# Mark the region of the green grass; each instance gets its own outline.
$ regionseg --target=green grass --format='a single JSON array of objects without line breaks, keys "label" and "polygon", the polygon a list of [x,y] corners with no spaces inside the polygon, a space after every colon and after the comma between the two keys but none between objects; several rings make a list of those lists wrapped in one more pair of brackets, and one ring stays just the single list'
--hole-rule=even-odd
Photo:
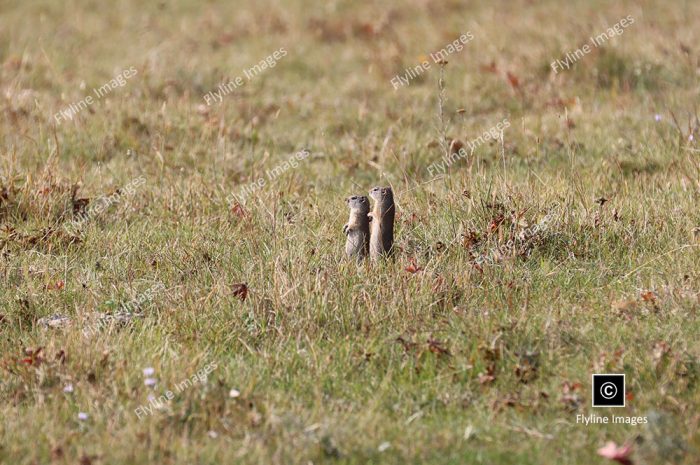
[{"label": "green grass", "polygon": [[[487,464],[604,463],[595,451],[608,441],[633,444],[634,463],[694,463],[699,452],[700,302],[700,158],[697,106],[700,101],[697,2],[505,2],[409,2],[402,6],[344,1],[315,6],[299,0],[238,5],[220,1],[117,2],[112,9],[92,0],[61,2],[0,0],[0,399],[0,463],[212,463],[482,463]],[[344,258],[345,197],[381,184],[393,186],[398,205],[395,261],[359,265]],[[439,120],[438,64],[407,86],[394,91],[389,80],[469,30],[475,38],[445,66],[443,129]],[[502,139],[478,146],[472,159],[455,162],[442,179],[431,178],[427,166],[441,159],[440,135],[471,141],[505,118],[511,123]],[[591,408],[591,373],[626,372],[629,396],[625,409]],[[620,35],[554,76],[548,64],[630,14],[637,20]],[[210,108],[202,97],[282,47],[288,55]],[[133,65],[138,74],[66,123],[56,125],[53,116]],[[64,229],[100,197],[112,195],[142,175],[146,182],[72,233]],[[209,366],[216,366],[205,381],[184,389],[154,414],[139,418],[134,411]],[[129,324],[96,324],[97,313],[112,314],[162,283]],[[646,425],[581,425],[576,414],[648,416]],[[239,208],[232,208],[226,197],[262,177],[268,182]],[[272,180],[265,174],[304,148],[312,155]],[[71,326],[46,330],[38,320],[58,314],[71,318]],[[156,388],[144,385],[146,367],[155,368]],[[547,216],[549,221],[535,235],[528,233]]]}]

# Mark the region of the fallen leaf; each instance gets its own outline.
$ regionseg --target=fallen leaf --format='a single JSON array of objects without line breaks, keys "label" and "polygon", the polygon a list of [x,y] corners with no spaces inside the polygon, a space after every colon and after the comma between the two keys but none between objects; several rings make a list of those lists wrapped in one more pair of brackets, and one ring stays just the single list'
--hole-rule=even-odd
[{"label": "fallen leaf", "polygon": [[422,268],[417,265],[415,260],[416,259],[412,258],[409,265],[405,268],[405,271],[414,274],[422,270]]},{"label": "fallen leaf", "polygon": [[73,214],[76,215],[81,213],[85,210],[88,205],[90,201],[90,199],[86,198],[79,198],[73,200]]},{"label": "fallen leaf", "polygon": [[241,301],[245,301],[247,297],[248,293],[248,288],[247,283],[238,283],[233,285],[232,290],[234,296],[238,297]]},{"label": "fallen leaf", "polygon": [[462,240],[462,244],[464,248],[469,249],[478,244],[479,240],[478,234],[473,230],[469,230],[461,234]]},{"label": "fallen leaf", "polygon": [[232,213],[240,218],[244,218],[248,216],[248,212],[239,204],[241,203],[235,203],[231,208]]},{"label": "fallen leaf", "polygon": [[444,347],[444,343],[443,342],[431,339],[428,339],[428,347],[430,351],[438,355],[444,355],[449,356],[451,355],[448,349]]},{"label": "fallen leaf", "polygon": [[578,382],[574,382],[564,381],[562,384],[562,395],[560,400],[568,410],[577,411],[582,402],[581,396],[576,392],[581,390],[582,384]]},{"label": "fallen leaf", "polygon": [[25,353],[26,357],[20,360],[20,362],[28,365],[37,366],[41,364],[45,360],[40,355],[43,349],[44,348],[40,347],[36,349],[26,348]]},{"label": "fallen leaf", "polygon": [[464,143],[457,139],[453,139],[450,144],[449,149],[450,154],[461,154],[464,149]]},{"label": "fallen leaf", "polygon": [[60,445],[56,445],[58,446],[53,447],[51,451],[51,454],[52,460],[57,460],[61,459],[64,455],[64,451]]},{"label": "fallen leaf", "polygon": [[49,283],[45,288],[50,291],[53,290],[60,290],[64,289],[65,285],[64,280],[60,280],[55,283]]},{"label": "fallen leaf", "polygon": [[608,441],[605,446],[597,450],[598,455],[617,462],[624,465],[632,465],[633,463],[630,457],[633,448],[629,444],[621,446],[617,446],[614,441]]},{"label": "fallen leaf", "polygon": [[519,89],[520,85],[520,82],[518,77],[514,74],[509,71],[508,71],[506,75],[509,82],[511,86],[515,89]]}]

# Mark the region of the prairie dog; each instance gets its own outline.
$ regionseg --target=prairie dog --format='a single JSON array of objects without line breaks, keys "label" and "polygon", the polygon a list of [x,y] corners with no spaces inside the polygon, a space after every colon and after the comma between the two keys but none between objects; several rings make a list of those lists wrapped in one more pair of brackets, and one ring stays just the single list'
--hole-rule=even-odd
[{"label": "prairie dog", "polygon": [[344,225],[343,231],[347,236],[345,248],[346,254],[350,257],[365,258],[369,252],[370,234],[369,224],[370,220],[369,215],[370,208],[369,199],[365,196],[358,196],[354,195],[347,198],[346,201],[350,209],[350,213],[348,223]]},{"label": "prairie dog", "polygon": [[383,256],[388,256],[392,254],[395,211],[395,204],[392,189],[389,187],[375,187],[370,190],[369,194],[375,201],[374,207],[371,214],[371,230],[369,251],[371,260],[376,260]]}]

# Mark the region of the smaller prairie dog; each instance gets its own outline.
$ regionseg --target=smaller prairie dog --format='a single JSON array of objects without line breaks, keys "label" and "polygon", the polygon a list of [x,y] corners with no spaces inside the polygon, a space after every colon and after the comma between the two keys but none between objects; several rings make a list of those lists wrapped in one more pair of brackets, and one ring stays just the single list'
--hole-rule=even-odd
[{"label": "smaller prairie dog", "polygon": [[369,224],[370,220],[369,216],[370,206],[368,197],[364,196],[353,196],[345,199],[350,209],[350,213],[348,223],[344,226],[343,230],[347,237],[345,249],[347,256],[352,257],[363,258],[367,256],[369,251],[370,235]]},{"label": "smaller prairie dog", "polygon": [[369,194],[375,201],[374,207],[371,214],[371,230],[369,250],[371,259],[376,260],[383,256],[388,256],[392,254],[395,211],[395,204],[392,189],[389,187],[375,187],[370,190]]}]

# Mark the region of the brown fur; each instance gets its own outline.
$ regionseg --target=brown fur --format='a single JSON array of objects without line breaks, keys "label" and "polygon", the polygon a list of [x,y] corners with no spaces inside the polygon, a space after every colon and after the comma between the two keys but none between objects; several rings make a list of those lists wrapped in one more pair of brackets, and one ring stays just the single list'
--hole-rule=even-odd
[{"label": "brown fur", "polygon": [[369,251],[370,234],[369,221],[370,223],[369,212],[369,199],[365,196],[353,196],[346,199],[350,210],[350,214],[348,222],[344,227],[344,231],[347,237],[345,249],[346,253],[349,257],[354,257],[363,258],[367,256]]},{"label": "brown fur", "polygon": [[377,260],[383,256],[390,256],[393,251],[395,208],[393,193],[390,187],[375,187],[370,191],[370,195],[375,201],[374,207],[371,216],[372,218],[369,251],[371,260]]}]

